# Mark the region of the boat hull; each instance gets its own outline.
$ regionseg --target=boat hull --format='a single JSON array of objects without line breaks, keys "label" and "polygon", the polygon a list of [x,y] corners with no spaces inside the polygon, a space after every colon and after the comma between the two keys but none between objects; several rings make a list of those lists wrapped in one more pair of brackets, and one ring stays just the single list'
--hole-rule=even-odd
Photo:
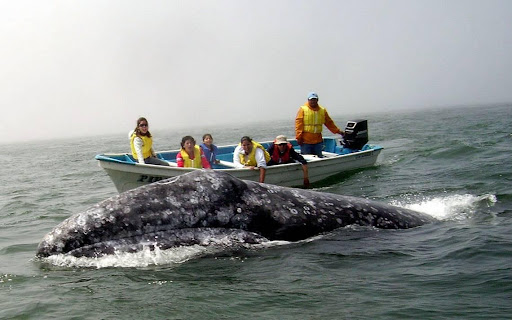
[{"label": "boat hull", "polygon": [[[140,186],[161,180],[181,175],[188,172],[201,169],[170,167],[122,161],[113,161],[112,159],[121,155],[110,154],[95,156],[99,162],[99,166],[105,170],[113,182],[119,193],[136,188]],[[382,148],[373,146],[362,151],[358,151],[346,154],[324,153],[325,158],[318,158],[314,156],[306,155],[304,156],[308,162],[308,170],[310,183],[315,183],[342,172],[374,166]],[[267,167],[265,179],[265,183],[290,187],[303,186],[303,173],[301,163],[293,163]],[[255,181],[259,181],[259,171],[242,168],[231,168],[227,167],[224,169],[215,169],[213,170],[226,172],[239,179]]]}]

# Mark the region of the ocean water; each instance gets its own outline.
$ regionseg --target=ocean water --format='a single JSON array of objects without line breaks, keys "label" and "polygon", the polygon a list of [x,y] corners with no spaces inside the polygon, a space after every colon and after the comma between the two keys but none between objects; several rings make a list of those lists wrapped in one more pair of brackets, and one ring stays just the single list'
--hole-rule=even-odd
[{"label": "ocean water", "polygon": [[[114,185],[93,159],[97,153],[129,151],[126,134],[4,145],[1,159],[0,236],[0,319],[356,319],[512,319],[512,112],[512,105],[490,106],[475,106],[367,115],[355,114],[334,118],[340,126],[355,118],[368,118],[371,143],[385,147],[375,167],[346,173],[314,187],[319,191],[362,197],[421,211],[436,217],[439,222],[408,230],[380,230],[358,227],[348,227],[298,243],[276,243],[263,247],[243,249],[219,249],[194,247],[97,259],[57,259],[42,261],[35,258],[36,247],[42,237],[65,218],[115,194]],[[257,140],[268,140],[279,134],[293,135],[293,119],[245,126],[202,128],[212,133],[218,145],[234,143],[241,135],[251,135]],[[204,131],[153,131],[156,149],[175,149],[183,135],[191,134],[199,140]]]}]

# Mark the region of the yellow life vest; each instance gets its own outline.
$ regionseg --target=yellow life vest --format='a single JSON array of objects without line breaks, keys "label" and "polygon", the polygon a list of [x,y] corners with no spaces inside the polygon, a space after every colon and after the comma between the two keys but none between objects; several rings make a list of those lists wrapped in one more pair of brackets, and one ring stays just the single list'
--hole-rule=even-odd
[{"label": "yellow life vest", "polygon": [[[269,162],[271,157],[269,153],[265,149],[262,145],[254,141],[252,141],[253,148],[252,149],[249,155],[246,155],[242,153],[239,154],[240,163],[246,166],[257,166],[257,164],[255,156],[256,148],[260,148],[264,153],[266,163],[267,162]],[[241,146],[241,143],[238,145]]]},{"label": "yellow life vest", "polygon": [[318,104],[318,110],[313,110],[306,105],[301,106],[304,115],[303,120],[304,127],[303,128],[303,132],[314,133],[322,133],[323,125],[325,122],[325,109]]},{"label": "yellow life vest", "polygon": [[195,145],[194,148],[194,159],[190,159],[190,158],[187,152],[182,148],[180,152],[184,161],[184,167],[201,168],[202,168],[201,153],[199,145]]},{"label": "yellow life vest", "polygon": [[[142,139],[143,143],[142,150],[144,159],[148,157],[152,156],[151,150],[152,146],[152,138],[145,136],[139,136]],[[134,132],[130,139],[130,143],[132,154],[133,157],[137,160],[138,160],[137,155],[134,144],[134,140],[137,136]]]}]

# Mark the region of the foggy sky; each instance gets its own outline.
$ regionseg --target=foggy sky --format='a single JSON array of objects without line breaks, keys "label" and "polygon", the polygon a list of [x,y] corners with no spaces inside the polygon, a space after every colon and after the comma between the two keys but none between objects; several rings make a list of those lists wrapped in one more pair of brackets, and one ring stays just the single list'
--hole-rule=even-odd
[{"label": "foggy sky", "polygon": [[268,119],[294,119],[298,107],[304,102],[309,91],[318,91],[321,103],[334,115],[358,111],[366,113],[439,106],[512,102],[512,1],[399,0],[333,1],[268,0],[134,1],[38,1],[17,0],[0,2],[0,101],[3,117],[0,133],[3,142],[104,134],[127,134],[139,116],[147,116],[152,130],[187,126],[205,126],[222,123],[236,123]]}]

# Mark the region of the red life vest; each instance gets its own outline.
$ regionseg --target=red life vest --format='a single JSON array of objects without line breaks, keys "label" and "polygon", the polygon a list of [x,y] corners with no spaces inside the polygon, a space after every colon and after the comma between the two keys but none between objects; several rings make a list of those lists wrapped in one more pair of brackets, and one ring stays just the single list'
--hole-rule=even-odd
[{"label": "red life vest", "polygon": [[282,155],[279,153],[279,149],[278,145],[274,144],[274,148],[273,152],[272,157],[271,157],[274,162],[280,164],[289,162],[290,158],[290,150],[292,147],[293,146],[289,143],[287,143],[287,146],[285,151]]}]

